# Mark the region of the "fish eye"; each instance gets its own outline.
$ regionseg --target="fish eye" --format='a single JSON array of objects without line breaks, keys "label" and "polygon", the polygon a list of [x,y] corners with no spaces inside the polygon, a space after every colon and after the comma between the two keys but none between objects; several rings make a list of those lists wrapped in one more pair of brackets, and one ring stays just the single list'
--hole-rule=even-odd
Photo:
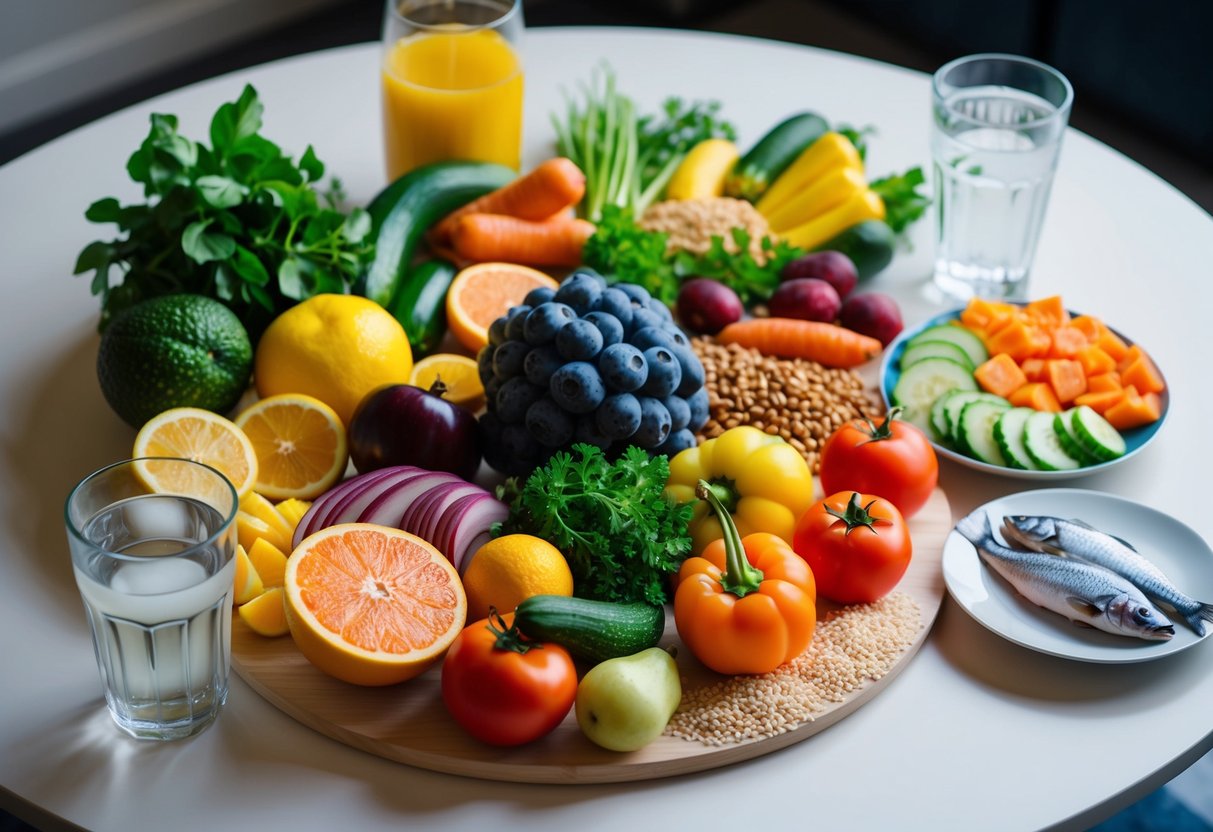
[{"label": "fish eye", "polygon": [[1148,608],[1143,606],[1138,608],[1138,613],[1141,617],[1145,618],[1149,618],[1151,616],[1151,612]]}]

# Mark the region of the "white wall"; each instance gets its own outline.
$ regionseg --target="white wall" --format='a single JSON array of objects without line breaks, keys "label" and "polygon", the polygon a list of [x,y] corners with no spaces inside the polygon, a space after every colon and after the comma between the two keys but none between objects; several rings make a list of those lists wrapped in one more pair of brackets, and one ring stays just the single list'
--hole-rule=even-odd
[{"label": "white wall", "polygon": [[5,132],[110,89],[314,11],[340,0],[0,0],[0,132]]}]

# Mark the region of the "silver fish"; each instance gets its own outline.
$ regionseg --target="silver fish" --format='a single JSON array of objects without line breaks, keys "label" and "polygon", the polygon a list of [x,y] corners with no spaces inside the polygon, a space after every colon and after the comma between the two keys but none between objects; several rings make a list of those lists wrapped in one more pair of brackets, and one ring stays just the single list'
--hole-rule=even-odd
[{"label": "silver fish", "polygon": [[1213,620],[1213,604],[1203,603],[1179,591],[1161,570],[1138,552],[1126,541],[1095,529],[1081,520],[1067,520],[1055,517],[1017,515],[1003,517],[1003,535],[1013,545],[1018,544],[1030,550],[1070,556],[1109,569],[1134,583],[1150,599],[1173,609],[1199,635],[1205,635],[1205,622]]},{"label": "silver fish", "polygon": [[1174,627],[1129,580],[1105,568],[1077,560],[1043,553],[1018,551],[1005,547],[994,538],[988,516],[979,508],[956,525],[956,530],[974,546],[982,560],[1031,602],[1063,616],[1077,624],[1096,628],[1114,634],[1150,640],[1169,640],[1174,634]]}]

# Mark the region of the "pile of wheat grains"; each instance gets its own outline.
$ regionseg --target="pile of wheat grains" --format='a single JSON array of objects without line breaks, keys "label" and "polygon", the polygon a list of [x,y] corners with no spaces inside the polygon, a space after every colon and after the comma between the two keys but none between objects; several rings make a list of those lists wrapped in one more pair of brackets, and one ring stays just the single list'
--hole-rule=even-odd
[{"label": "pile of wheat grains", "polygon": [[709,395],[710,416],[698,435],[699,441],[714,438],[732,427],[748,424],[767,433],[781,436],[800,452],[814,473],[818,471],[821,446],[834,430],[854,418],[874,418],[882,411],[873,394],[865,388],[863,380],[852,370],[827,368],[815,362],[799,359],[781,359],[762,355],[759,351],[734,344],[722,345],[709,338],[699,337],[691,342],[705,369],[705,386]]},{"label": "pile of wheat grains", "polygon": [[766,219],[748,201],[724,197],[708,197],[683,200],[671,200],[654,204],[647,209],[638,224],[646,230],[668,234],[667,248],[703,254],[709,251],[713,237],[719,237],[727,251],[736,252],[737,246],[732,234],[733,229],[744,229],[749,237],[749,254],[759,263],[765,262],[766,254],[762,247],[763,239],[773,236]]},{"label": "pile of wheat grains", "polygon": [[865,684],[877,681],[887,673],[916,638],[922,626],[920,610],[913,598],[898,591],[873,603],[843,608],[821,620],[809,648],[798,658],[768,674],[757,676],[736,676],[699,688],[684,686],[682,702],[666,728],[665,734],[715,747],[777,736],[806,723]]}]

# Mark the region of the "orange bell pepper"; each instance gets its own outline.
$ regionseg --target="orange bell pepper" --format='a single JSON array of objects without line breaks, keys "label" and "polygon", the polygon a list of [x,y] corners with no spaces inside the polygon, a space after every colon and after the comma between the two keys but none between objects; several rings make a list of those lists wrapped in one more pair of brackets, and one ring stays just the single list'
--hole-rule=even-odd
[{"label": "orange bell pepper", "polygon": [[783,539],[771,533],[753,533],[742,539],[733,520],[707,482],[700,479],[696,494],[710,505],[721,524],[725,537],[710,544],[699,557],[687,558],[680,569],[674,603],[675,621],[680,638],[700,662],[716,672],[733,675],[767,673],[800,655],[809,645],[816,626],[816,586],[810,567]]}]

